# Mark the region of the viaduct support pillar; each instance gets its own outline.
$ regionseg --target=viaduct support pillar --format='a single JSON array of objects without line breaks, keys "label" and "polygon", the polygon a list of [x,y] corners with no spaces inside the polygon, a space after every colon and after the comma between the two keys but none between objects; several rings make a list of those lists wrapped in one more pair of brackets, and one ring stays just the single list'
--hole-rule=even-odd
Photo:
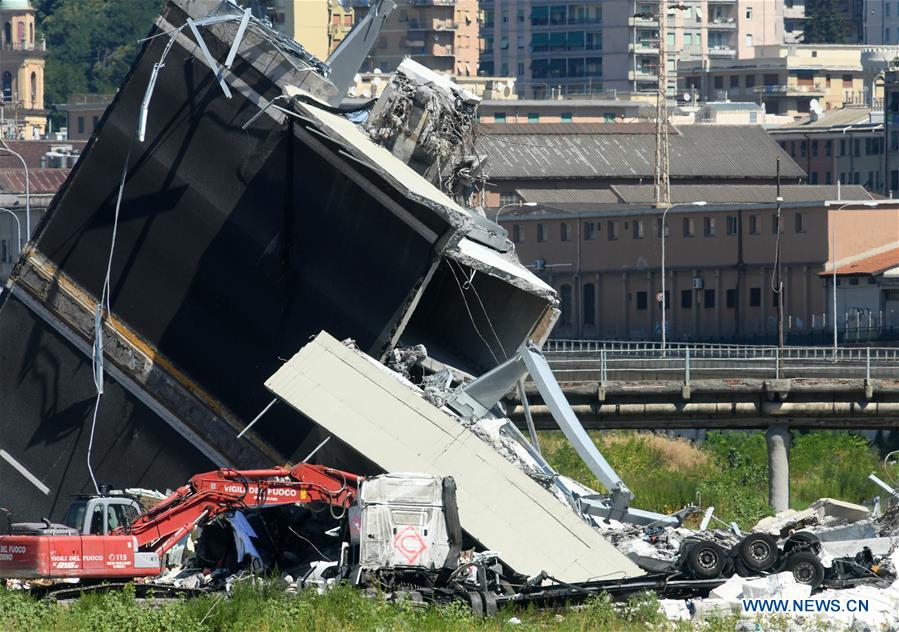
[{"label": "viaduct support pillar", "polygon": [[769,503],[776,513],[789,508],[789,452],[791,439],[788,427],[785,425],[769,426],[766,432],[766,440],[768,452],[769,482]]}]

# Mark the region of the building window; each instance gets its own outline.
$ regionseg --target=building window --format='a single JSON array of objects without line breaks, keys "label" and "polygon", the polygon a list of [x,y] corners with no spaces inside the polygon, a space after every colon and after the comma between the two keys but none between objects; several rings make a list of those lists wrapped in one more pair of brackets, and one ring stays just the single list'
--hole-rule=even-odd
[{"label": "building window", "polygon": [[825,156],[829,157],[832,156],[832,140],[826,140],[825,143],[824,147],[825,151]]},{"label": "building window", "polygon": [[537,223],[537,242],[545,242],[546,238],[545,225],[541,223]]},{"label": "building window", "polygon": [[633,223],[633,239],[644,239],[644,225],[642,220],[635,220]]},{"label": "building window", "polygon": [[521,197],[514,191],[505,191],[500,193],[500,206],[502,207],[516,204],[520,204],[522,201]]},{"label": "building window", "polygon": [[752,7],[747,7],[746,10],[745,15],[747,20],[751,20],[752,18]]},{"label": "building window", "polygon": [[646,310],[648,306],[648,297],[647,292],[643,291],[637,291],[636,294],[636,310]]},{"label": "building window", "polygon": [[494,113],[494,122],[497,123],[505,123],[506,121],[506,114],[503,112],[498,112]]},{"label": "building window", "polygon": [[[656,218],[656,234],[657,238],[661,238],[662,234],[662,218]],[[665,236],[668,237],[670,233],[669,230],[669,224],[666,218],[665,223]]]},{"label": "building window", "polygon": [[819,175],[817,171],[814,171],[810,173],[810,177],[809,182],[811,184],[818,184],[819,182]]},{"label": "building window", "polygon": [[[664,306],[666,311],[672,309],[670,298],[670,292],[666,290],[664,293]],[[657,296],[657,299],[659,306],[660,311],[662,307],[662,302],[659,296]]]},{"label": "building window", "polygon": [[732,309],[736,308],[737,302],[737,289],[726,289],[726,306],[728,309]]},{"label": "building window", "polygon": [[751,215],[749,218],[749,234],[759,234],[760,230],[760,223],[758,215]]},{"label": "building window", "polygon": [[849,280],[849,285],[856,286],[854,285],[859,285],[859,278],[857,277],[850,277]]},{"label": "building window", "polygon": [[716,231],[715,218],[709,217],[704,217],[703,224],[704,222],[704,237],[712,237],[716,235]]},{"label": "building window", "polygon": [[746,75],[745,80],[745,87],[747,88],[751,88],[755,86],[755,75]]},{"label": "building window", "polygon": [[608,240],[617,240],[616,222],[610,220],[607,224],[607,231],[608,229],[607,235]]},{"label": "building window", "polygon": [[692,290],[681,290],[681,309],[692,309],[692,300],[693,294]]},{"label": "building window", "polygon": [[795,213],[795,233],[802,233],[806,232],[805,217],[805,213]]},{"label": "building window", "polygon": [[753,38],[752,34],[746,34],[745,37],[745,45],[749,47],[753,46]]},{"label": "building window", "polygon": [[560,311],[559,324],[565,326],[571,324],[572,304],[572,286],[567,284],[560,285]]},{"label": "building window", "polygon": [[35,72],[32,72],[30,76],[30,95],[32,107],[37,108],[36,101],[37,103],[37,76]]},{"label": "building window", "polygon": [[707,289],[703,291],[703,303],[705,308],[715,308],[715,289]]},{"label": "building window", "polygon": [[595,326],[596,322],[595,297],[595,285],[588,283],[583,286],[583,294],[582,298],[583,306],[583,322],[585,326]]},{"label": "building window", "polygon": [[846,154],[846,143],[845,139],[841,139],[840,142],[840,146],[839,155],[841,156],[845,156]]},{"label": "building window", "polygon": [[527,117],[529,123],[539,123],[540,119],[540,115],[539,113],[535,113],[531,112],[533,113],[528,113]]},{"label": "building window", "polygon": [[522,230],[520,224],[515,224],[512,228],[512,239],[513,243],[520,243],[523,241],[522,236]]},{"label": "building window", "polygon": [[779,296],[778,292],[772,290],[771,294],[772,298],[772,307],[777,307],[778,305],[778,300]]},{"label": "building window", "polygon": [[750,289],[750,307],[759,307],[761,304],[761,288],[755,287]]},{"label": "building window", "polygon": [[825,173],[825,184],[829,184],[828,185],[832,184],[832,173],[829,171]]},{"label": "building window", "polygon": [[736,235],[738,231],[738,221],[736,216],[727,216],[727,235]]},{"label": "building window", "polygon": [[695,236],[695,222],[693,218],[683,218],[682,225],[683,223],[683,237],[691,237]]},{"label": "building window", "polygon": [[714,87],[715,89],[720,90],[724,88],[724,77],[722,76],[715,76],[713,79]]},{"label": "building window", "polygon": [[811,143],[811,149],[812,157],[817,157],[818,155],[819,145],[818,140],[812,140]]},{"label": "building window", "polygon": [[560,237],[561,241],[570,241],[570,224],[562,222],[564,223],[560,223]]},{"label": "building window", "polygon": [[800,156],[804,158],[806,157],[807,151],[807,145],[806,141],[801,141],[800,144]]},{"label": "building window", "polygon": [[584,227],[584,240],[596,240],[596,224],[593,222],[585,222]]},{"label": "building window", "polygon": [[81,134],[85,133],[85,120],[83,116],[79,116],[78,118],[77,116],[77,130],[79,134]]},{"label": "building window", "polygon": [[10,263],[12,261],[10,253],[9,245],[9,241],[5,239],[0,240],[0,262],[6,263]]},{"label": "building window", "polygon": [[733,89],[739,88],[739,76],[737,75],[733,75],[730,77],[729,84],[730,88],[735,88]]}]

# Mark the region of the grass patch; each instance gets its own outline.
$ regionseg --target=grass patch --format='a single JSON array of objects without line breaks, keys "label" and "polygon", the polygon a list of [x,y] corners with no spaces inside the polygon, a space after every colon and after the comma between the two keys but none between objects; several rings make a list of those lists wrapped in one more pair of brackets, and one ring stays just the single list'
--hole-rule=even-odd
[{"label": "grass patch", "polygon": [[[768,480],[766,443],[763,432],[709,432],[701,445],[652,433],[630,431],[594,432],[589,433],[600,450],[635,494],[635,507],[667,513],[691,503],[716,507],[716,515],[727,522],[736,521],[741,528],[749,528],[761,518],[771,514],[767,501]],[[865,438],[853,432],[811,431],[794,433],[791,454],[791,505],[800,510],[821,497],[831,497],[858,503],[874,496],[878,490],[866,479],[867,475],[880,469],[880,452]],[[598,490],[603,488],[559,431],[540,433],[541,446],[550,463],[562,473]]]},{"label": "grass patch", "polygon": [[[650,594],[634,597],[625,604],[614,604],[606,594],[591,598],[582,607],[555,611],[530,609],[506,610],[491,618],[476,617],[460,602],[438,607],[416,608],[402,604],[390,604],[347,586],[340,586],[322,596],[310,590],[297,595],[284,594],[283,586],[275,582],[262,586],[240,585],[229,598],[217,595],[160,603],[135,600],[133,590],[84,597],[69,605],[42,604],[19,591],[9,592],[0,590],[0,629],[21,631],[164,632],[255,632],[340,631],[347,632],[376,630],[381,631],[451,632],[515,630],[524,631],[553,629],[562,632],[596,630],[635,632],[646,630],[691,630],[689,625],[668,623],[659,609],[656,597]],[[732,630],[736,620],[721,620],[706,628],[711,631]],[[521,623],[509,623],[515,616]]]}]

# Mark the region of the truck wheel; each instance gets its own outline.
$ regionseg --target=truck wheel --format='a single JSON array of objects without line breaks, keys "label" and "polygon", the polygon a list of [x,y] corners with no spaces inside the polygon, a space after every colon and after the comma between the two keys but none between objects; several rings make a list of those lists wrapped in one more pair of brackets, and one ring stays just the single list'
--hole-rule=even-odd
[{"label": "truck wheel", "polygon": [[772,568],[777,561],[778,551],[776,540],[771,536],[764,533],[752,533],[745,537],[741,542],[739,546],[739,555],[741,560],[749,570],[756,572],[762,572]]},{"label": "truck wheel", "polygon": [[711,579],[719,576],[724,567],[726,554],[723,548],[715,542],[709,541],[701,541],[692,546],[687,553],[686,562],[687,567],[695,578],[700,579]]},{"label": "truck wheel", "polygon": [[798,549],[805,550],[809,550],[815,553],[820,552],[821,545],[818,536],[810,532],[800,531],[789,536],[784,543],[783,548],[785,553],[789,553],[794,550]]},{"label": "truck wheel", "polygon": [[823,582],[825,573],[822,565],[817,555],[810,551],[797,551],[788,558],[786,567],[788,571],[792,572],[795,580],[799,583],[810,585],[814,589],[820,586]]}]

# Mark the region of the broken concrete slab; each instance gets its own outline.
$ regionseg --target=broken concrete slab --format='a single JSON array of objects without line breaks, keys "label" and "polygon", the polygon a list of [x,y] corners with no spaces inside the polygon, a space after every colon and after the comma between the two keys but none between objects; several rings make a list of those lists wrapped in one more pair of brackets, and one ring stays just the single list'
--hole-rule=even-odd
[{"label": "broken concrete slab", "polygon": [[813,503],[810,508],[816,510],[821,520],[828,517],[839,519],[848,523],[852,523],[867,519],[870,515],[870,511],[867,507],[860,505],[830,498],[822,498]]},{"label": "broken concrete slab", "polygon": [[452,476],[458,484],[458,504],[462,527],[485,547],[498,551],[501,558],[519,573],[534,575],[543,571],[568,583],[603,576],[637,577],[645,573],[539,484],[471,432],[452,413],[429,403],[418,389],[402,381],[380,364],[322,332],[266,381],[266,387],[285,402],[346,443],[354,446],[385,471],[413,471]]}]

